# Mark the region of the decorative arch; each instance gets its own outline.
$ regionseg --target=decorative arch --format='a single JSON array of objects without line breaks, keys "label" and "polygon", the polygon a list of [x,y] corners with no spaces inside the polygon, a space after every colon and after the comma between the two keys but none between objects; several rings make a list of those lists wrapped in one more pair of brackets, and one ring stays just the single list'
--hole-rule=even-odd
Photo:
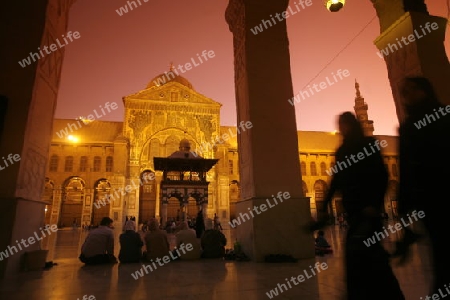
[{"label": "decorative arch", "polygon": [[[322,217],[320,212],[324,207],[324,202],[328,189],[328,185],[325,181],[321,180],[317,180],[314,185],[314,196],[316,212],[318,218]],[[327,209],[330,214],[331,212],[331,203],[330,203],[328,208]]]},{"label": "decorative arch", "polygon": [[175,220],[178,218],[181,218],[182,214],[182,208],[185,196],[182,190],[178,190],[177,188],[174,189],[169,191],[167,195],[168,201],[167,212],[168,220],[172,219]]},{"label": "decorative arch", "polygon": [[85,181],[81,177],[75,176],[71,176],[65,180],[62,186],[62,199],[59,223],[58,222],[59,227],[68,227],[73,225],[73,222],[80,226],[82,219],[82,212],[83,204],[85,196]]},{"label": "decorative arch", "polygon": [[95,182],[94,187],[94,201],[98,205],[92,205],[92,212],[91,223],[95,226],[99,225],[103,217],[110,217],[110,209],[111,205],[109,199],[111,192],[111,185],[109,181],[105,178],[101,178]]},{"label": "decorative arch", "polygon": [[317,176],[318,174],[317,175],[317,170],[316,163],[314,162],[310,162],[310,168],[311,176]]},{"label": "decorative arch", "polygon": [[302,176],[306,176],[306,163],[303,161],[302,160],[300,164],[301,168],[301,174]]},{"label": "decorative arch", "polygon": [[326,164],[325,162],[321,162],[320,165],[320,175],[323,176],[327,176],[326,169]]}]

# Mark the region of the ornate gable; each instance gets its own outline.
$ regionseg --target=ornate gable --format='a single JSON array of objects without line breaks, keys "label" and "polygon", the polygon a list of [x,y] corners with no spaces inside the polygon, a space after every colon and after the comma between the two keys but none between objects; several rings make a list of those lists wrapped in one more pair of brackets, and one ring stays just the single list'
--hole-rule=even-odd
[{"label": "ornate gable", "polygon": [[127,102],[142,101],[157,101],[175,103],[203,104],[212,105],[219,108],[223,105],[177,82],[170,82],[166,84],[158,87],[156,86],[143,90],[131,95],[124,97],[124,103],[126,107]]}]

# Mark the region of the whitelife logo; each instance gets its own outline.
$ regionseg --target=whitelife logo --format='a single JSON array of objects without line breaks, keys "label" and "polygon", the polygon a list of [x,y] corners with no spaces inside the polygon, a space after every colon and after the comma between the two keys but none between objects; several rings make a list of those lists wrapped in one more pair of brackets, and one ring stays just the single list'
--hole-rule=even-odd
[{"label": "whitelife logo", "polygon": [[120,195],[124,196],[128,193],[130,193],[134,190],[138,190],[139,186],[143,186],[144,184],[143,180],[147,183],[148,183],[149,179],[150,181],[155,180],[155,174],[153,173],[148,174],[150,175],[144,175],[142,181],[142,178],[139,179],[139,185],[135,184],[137,183],[133,180],[131,181],[132,185],[130,184],[128,185],[124,188],[120,187],[113,193],[109,194],[103,198],[99,199],[95,202],[94,201],[94,206],[98,209],[109,204],[117,199],[120,199]]},{"label": "whitelife logo", "polygon": [[224,133],[220,136],[213,137],[210,142],[205,142],[200,145],[199,148],[196,148],[195,152],[191,151],[192,154],[196,157],[200,155],[202,156],[205,152],[212,150],[216,145],[225,143],[226,142],[231,138],[235,137],[242,132],[240,131],[245,132],[247,128],[248,129],[252,128],[253,126],[252,122],[250,121],[241,121],[240,124],[236,130],[236,134],[234,134],[230,127],[228,131],[229,133],[230,134]]},{"label": "whitelife logo", "polygon": [[305,275],[301,274],[296,277],[292,276],[290,279],[286,278],[285,277],[286,283],[286,284],[282,283],[282,284],[279,283],[275,288],[266,293],[266,294],[270,300],[271,299],[275,297],[284,292],[284,290],[287,291],[292,288],[291,281],[295,286],[305,281],[305,279],[309,279],[317,275],[315,269],[317,270],[317,273],[319,273],[323,270],[324,270],[328,269],[328,265],[324,262],[320,263],[316,262],[313,268],[310,264],[310,273],[312,274],[308,274],[308,270],[305,269],[303,272],[304,274]]},{"label": "whitelife logo", "polygon": [[[418,217],[421,219],[425,217],[425,212],[423,211],[416,212],[416,210],[414,210],[411,214],[411,215],[407,214],[408,219],[410,223],[406,222],[403,218],[401,218],[401,222],[402,223],[398,222],[393,226],[388,224],[388,228],[391,233],[394,233],[401,230],[404,227],[402,226],[406,227],[410,226],[413,222],[414,221],[410,218],[412,216],[416,222],[420,219],[416,218]],[[386,238],[390,235],[387,229],[383,226],[384,231],[382,232],[375,232],[375,234],[370,238],[362,242],[368,247],[375,244],[376,244],[377,240],[380,241]]]},{"label": "whitelife logo", "polygon": [[[133,9],[142,6],[142,2],[146,3],[150,1],[148,0],[137,0],[135,1],[127,1],[127,5],[125,5],[116,10],[117,14],[120,16],[124,15],[124,14],[128,13],[128,8],[129,6],[131,12]],[[139,6],[137,5],[136,1],[139,3]],[[134,8],[133,8],[132,4],[133,6],[134,4]]]},{"label": "whitelife logo", "polygon": [[385,57],[399,49],[397,46],[397,44],[400,48],[404,48],[403,47],[402,45],[406,46],[415,41],[425,36],[433,30],[437,30],[439,28],[437,23],[435,22],[432,23],[428,22],[425,24],[425,30],[422,25],[420,25],[421,32],[425,35],[420,35],[420,34],[417,29],[414,29],[414,34],[411,34],[406,37],[404,35],[400,40],[396,37],[397,43],[391,44],[390,42],[385,48],[380,51],[382,52],[377,52],[377,55],[381,58]]},{"label": "whitelife logo", "polygon": [[290,7],[289,5],[288,10],[284,11],[281,13],[276,13],[274,18],[273,14],[269,16],[271,20],[261,20],[261,23],[253,28],[250,29],[253,34],[256,35],[261,32],[263,32],[264,28],[267,29],[269,28],[268,25],[271,27],[277,24],[277,22],[275,18],[280,22],[281,22],[291,16],[296,14],[302,10],[312,5],[312,0],[299,0],[298,2],[294,2],[294,3],[296,10],[292,9],[291,5]]},{"label": "whitelife logo", "polygon": [[[94,109],[93,112],[95,114],[89,114],[85,120],[82,116],[79,118],[76,123],[67,123],[67,126],[63,129],[58,132],[56,132],[56,135],[61,139],[69,135],[69,128],[71,133],[83,127],[83,125],[86,125],[93,121],[97,119],[99,119],[106,115],[105,108],[109,114],[111,110],[115,110],[119,107],[118,106],[116,102],[109,103],[111,102],[107,102],[104,104],[104,108],[101,104],[99,107],[102,113],[103,114],[98,114],[97,109]],[[79,122],[81,121],[82,123]]]},{"label": "whitelife logo", "polygon": [[[179,64],[176,68],[172,64],[170,67],[170,71],[161,76],[153,81],[154,82],[156,86],[160,86],[164,84],[172,79],[175,79],[176,76],[180,76],[178,71],[179,71],[183,74],[192,69],[192,67],[196,67],[199,66],[205,62],[208,61],[208,58],[214,58],[215,54],[213,50],[203,50],[202,54],[201,55],[197,53],[197,56],[199,63],[196,63],[196,61],[194,57],[191,58],[192,65],[189,61],[183,65]],[[201,57],[203,57],[204,61],[203,61]],[[182,68],[184,67],[185,69]]]},{"label": "whitelife logo", "polygon": [[388,144],[386,140],[380,140],[382,141],[376,140],[374,145],[376,148],[375,150],[370,142],[369,145],[370,149],[371,147],[372,152],[368,152],[366,147],[363,148],[364,151],[366,155],[361,151],[356,154],[357,155],[351,154],[349,159],[346,155],[346,160],[348,164],[348,166],[347,165],[344,161],[338,161],[334,167],[332,167],[328,170],[326,170],[326,173],[330,176],[332,176],[334,172],[336,174],[340,169],[341,171],[344,169],[350,166],[351,166],[351,162],[350,159],[355,163],[356,163],[368,156],[370,156],[378,151],[381,151],[380,144],[384,149]]},{"label": "whitelife logo", "polygon": [[[426,126],[431,123],[436,121],[436,120],[441,118],[435,108],[434,111],[435,116],[434,116],[431,114],[427,114],[426,113],[425,118],[414,123],[414,124],[418,130]],[[447,105],[445,108],[445,113],[443,107],[441,107],[438,109],[442,116],[446,116],[449,112],[450,114],[450,105]],[[436,119],[435,117],[436,115]]]},{"label": "whitelife logo", "polygon": [[[252,208],[248,208],[250,214],[253,219],[255,217],[253,213],[253,211],[258,215],[265,211],[269,208],[272,208],[279,204],[278,203],[277,200],[273,194],[272,196],[275,204],[272,205],[269,199],[268,198],[266,199],[267,205],[266,204],[262,204],[257,207],[256,205]],[[234,228],[242,223],[246,221],[244,217],[247,217],[247,221],[251,219],[249,215],[247,213],[243,213],[241,212],[238,218],[233,219],[232,221],[228,222],[232,228]],[[277,193],[277,197],[281,203],[285,200],[290,198],[290,194],[291,193],[287,192],[282,193],[281,191]],[[260,210],[259,212],[258,207]]]},{"label": "whitelife logo", "polygon": [[[194,249],[192,244],[187,242],[186,246],[183,242],[179,247],[179,248],[174,249],[178,256],[173,255],[172,251],[169,251],[168,255],[166,255],[162,258],[156,258],[156,263],[161,267],[169,263],[173,260],[175,260],[182,256],[181,255],[180,250],[184,255],[185,253],[186,255],[187,251],[191,251]],[[151,264],[146,265],[142,265],[142,268],[141,268],[130,275],[136,280],[142,277],[146,274],[149,274],[149,271],[152,272],[158,268],[152,258],[151,263]]]},{"label": "whitelife logo", "polygon": [[49,46],[44,46],[42,50],[39,46],[38,49],[38,53],[36,53],[30,52],[30,55],[26,58],[21,61],[18,62],[21,67],[23,68],[31,64],[32,60],[35,62],[40,59],[44,57],[46,55],[42,52],[44,51],[47,55],[60,49],[64,47],[69,44],[69,41],[73,43],[74,39],[78,39],[81,37],[79,32],[77,31],[74,32],[70,31],[66,33],[66,36],[62,35],[62,38],[65,43],[66,44],[62,44],[58,38],[56,40],[57,44],[52,44]]},{"label": "whitelife logo", "polygon": [[[34,237],[32,236],[27,238],[27,240],[26,240],[22,238],[20,242],[16,240],[17,247],[9,245],[5,251],[1,252],[0,253],[0,261],[9,257],[9,256],[19,252],[20,251],[16,248],[18,247],[21,252],[22,248],[26,248],[33,244],[37,241],[41,241],[42,240],[48,235],[49,236],[53,233],[57,232],[58,230],[57,226],[58,225],[55,224],[51,225],[47,225],[43,228],[39,228],[41,231],[39,236],[37,232],[34,232]],[[44,230],[46,231],[47,235],[45,233]]]},{"label": "whitelife logo", "polygon": [[336,71],[335,75],[333,71],[331,74],[332,78],[332,80],[327,76],[325,77],[325,81],[320,82],[319,84],[307,85],[306,89],[301,91],[297,94],[291,99],[287,101],[293,106],[297,103],[301,102],[302,98],[304,100],[312,96],[317,92],[317,93],[327,88],[328,87],[333,85],[339,81],[350,76],[350,72],[346,69],[342,70],[340,69]]}]

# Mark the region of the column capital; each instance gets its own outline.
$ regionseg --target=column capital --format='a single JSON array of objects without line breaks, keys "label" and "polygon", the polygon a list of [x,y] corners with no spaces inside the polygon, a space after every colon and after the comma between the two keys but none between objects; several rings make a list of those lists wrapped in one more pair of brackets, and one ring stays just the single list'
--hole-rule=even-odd
[{"label": "column capital", "polygon": [[376,11],[379,21],[380,27],[380,31],[383,32],[399,19],[406,12],[415,12],[422,13],[427,15],[429,14],[424,0],[371,0]]},{"label": "column capital", "polygon": [[287,9],[290,0],[267,0],[263,1],[255,0],[229,0],[229,3],[226,9],[225,18],[229,26],[230,31],[236,34],[237,33],[243,30],[248,30],[253,27],[259,25],[263,19],[270,19],[270,15],[274,15],[277,13],[281,13]]}]

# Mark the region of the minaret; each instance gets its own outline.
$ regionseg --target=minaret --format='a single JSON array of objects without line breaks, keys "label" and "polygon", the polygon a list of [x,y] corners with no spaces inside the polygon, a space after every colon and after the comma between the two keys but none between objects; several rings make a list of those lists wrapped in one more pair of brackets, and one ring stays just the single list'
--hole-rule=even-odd
[{"label": "minaret", "polygon": [[354,108],[357,119],[359,120],[363,127],[365,135],[369,136],[373,136],[374,128],[373,121],[368,119],[368,107],[367,103],[365,103],[364,99],[361,95],[358,82],[357,82],[355,78],[355,87],[356,91],[355,104]]}]

